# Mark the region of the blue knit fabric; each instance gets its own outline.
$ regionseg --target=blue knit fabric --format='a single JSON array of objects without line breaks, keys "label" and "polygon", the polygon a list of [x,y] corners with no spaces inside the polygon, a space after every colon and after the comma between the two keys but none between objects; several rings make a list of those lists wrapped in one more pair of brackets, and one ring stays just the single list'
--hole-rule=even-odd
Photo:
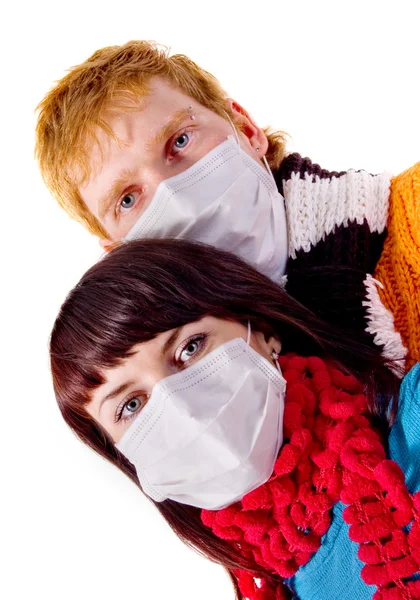
[{"label": "blue knit fabric", "polygon": [[[334,507],[332,523],[327,533],[323,538],[321,547],[311,560],[298,571],[295,576],[285,581],[299,600],[370,600],[377,587],[364,584],[360,575],[362,564],[357,555],[358,544],[351,542],[348,536],[348,526],[342,519],[343,504],[339,503]],[[389,438],[389,457],[396,461],[405,472],[407,486],[412,494],[420,489],[420,362],[408,373],[402,382],[397,419],[391,430]]]}]

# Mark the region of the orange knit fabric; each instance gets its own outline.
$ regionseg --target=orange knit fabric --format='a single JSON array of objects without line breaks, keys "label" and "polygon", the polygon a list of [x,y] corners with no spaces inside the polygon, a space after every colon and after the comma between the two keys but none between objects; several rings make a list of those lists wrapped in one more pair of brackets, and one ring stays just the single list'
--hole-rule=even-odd
[{"label": "orange knit fabric", "polygon": [[384,306],[394,314],[395,326],[408,350],[406,366],[407,370],[420,360],[420,162],[391,180],[390,210],[387,226],[388,232],[383,251],[373,276],[384,285],[384,289],[378,290]]}]

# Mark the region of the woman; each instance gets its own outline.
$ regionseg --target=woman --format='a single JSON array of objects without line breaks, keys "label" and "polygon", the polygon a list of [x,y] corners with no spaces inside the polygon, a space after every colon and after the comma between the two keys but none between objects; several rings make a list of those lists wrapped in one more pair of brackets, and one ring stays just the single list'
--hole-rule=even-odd
[{"label": "woman", "polygon": [[[56,321],[51,338],[51,362],[56,397],[65,420],[83,441],[122,470],[148,495],[180,538],[229,570],[238,598],[273,600],[286,597],[334,599],[384,599],[420,598],[420,588],[415,578],[420,563],[419,470],[413,457],[420,444],[420,434],[416,431],[419,376],[417,367],[404,380],[397,413],[397,379],[377,351],[350,341],[318,319],[275,284],[236,257],[213,248],[178,240],[147,240],[122,245],[89,270],[67,298]],[[388,436],[387,423],[393,425]]]}]

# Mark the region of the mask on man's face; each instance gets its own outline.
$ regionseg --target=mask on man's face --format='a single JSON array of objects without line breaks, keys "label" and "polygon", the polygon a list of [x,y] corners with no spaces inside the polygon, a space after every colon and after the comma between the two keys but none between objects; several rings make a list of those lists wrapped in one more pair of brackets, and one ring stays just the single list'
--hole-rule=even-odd
[{"label": "mask on man's face", "polygon": [[285,272],[287,256],[287,233],[284,201],[277,189],[273,176],[247,154],[230,135],[226,140],[185,171],[160,183],[150,204],[126,236],[123,241],[147,238],[181,238],[202,242],[233,253],[242,258],[273,280],[278,281]]}]

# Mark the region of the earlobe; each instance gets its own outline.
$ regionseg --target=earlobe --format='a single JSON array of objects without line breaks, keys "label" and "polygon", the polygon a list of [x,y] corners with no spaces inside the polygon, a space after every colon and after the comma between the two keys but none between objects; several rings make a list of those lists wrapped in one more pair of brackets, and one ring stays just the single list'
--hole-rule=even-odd
[{"label": "earlobe", "polygon": [[260,349],[260,352],[268,358],[269,357],[273,358],[274,354],[279,355],[281,351],[282,347],[281,342],[279,338],[269,333],[258,332],[254,332],[253,335]]},{"label": "earlobe", "polygon": [[108,239],[102,238],[103,239],[99,239],[99,244],[101,247],[105,252],[109,252],[113,249],[118,245],[118,242],[113,241]]},{"label": "earlobe", "polygon": [[276,354],[277,356],[280,354],[282,346],[281,341],[277,338],[273,336],[271,337],[270,337],[267,343],[271,349],[272,354]]}]

